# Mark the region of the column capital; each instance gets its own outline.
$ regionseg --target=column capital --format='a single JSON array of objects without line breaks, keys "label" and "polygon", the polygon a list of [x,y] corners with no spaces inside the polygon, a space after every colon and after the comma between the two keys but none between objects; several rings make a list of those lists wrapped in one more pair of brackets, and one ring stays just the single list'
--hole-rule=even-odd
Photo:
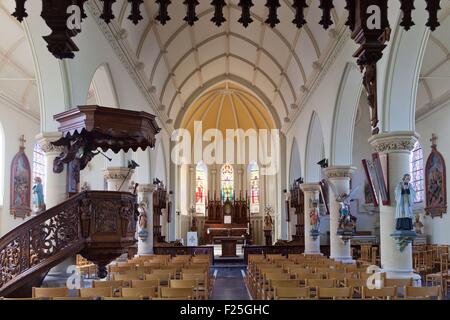
[{"label": "column capital", "polygon": [[139,184],[137,190],[138,192],[143,193],[153,193],[156,189],[155,185],[151,184]]},{"label": "column capital", "polygon": [[414,150],[415,145],[420,137],[418,133],[411,131],[401,131],[397,132],[382,133],[374,136],[369,139],[369,142],[376,152],[383,153],[406,152],[410,152]]},{"label": "column capital", "polygon": [[305,192],[318,192],[320,191],[320,187],[319,183],[305,183],[300,185],[301,189]]},{"label": "column capital", "polygon": [[44,132],[39,134],[35,137],[42,150],[45,154],[50,153],[55,153],[59,154],[63,152],[64,151],[64,147],[60,146],[55,146],[51,143],[59,140],[62,136],[63,135],[59,132]]},{"label": "column capital", "polygon": [[337,178],[335,179],[346,178],[351,179],[357,168],[350,166],[332,166],[334,167],[329,167],[324,169],[324,173],[328,179],[330,179]]},{"label": "column capital", "polygon": [[131,170],[131,172],[129,175],[129,169],[125,167],[111,167],[103,171],[104,177],[104,178],[108,180],[111,179],[125,179],[128,175],[128,179],[134,172],[134,170]]}]

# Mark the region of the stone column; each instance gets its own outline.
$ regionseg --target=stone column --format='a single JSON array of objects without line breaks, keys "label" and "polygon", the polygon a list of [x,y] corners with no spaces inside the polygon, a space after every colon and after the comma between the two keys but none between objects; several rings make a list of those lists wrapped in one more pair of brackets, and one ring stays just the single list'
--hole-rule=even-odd
[{"label": "stone column", "polygon": [[129,186],[131,178],[134,172],[134,170],[129,171],[129,169],[124,167],[111,167],[103,171],[104,176],[107,181],[107,191],[116,191],[129,192]]},{"label": "stone column", "polygon": [[[59,204],[67,199],[67,175],[66,166],[64,167],[64,171],[58,174],[53,172],[53,163],[55,158],[61,154],[64,150],[62,147],[56,147],[50,143],[54,142],[61,138],[61,133],[49,133],[42,133],[36,136],[36,139],[44,153],[45,159],[45,175],[44,188],[46,209],[49,209]],[[76,264],[76,257],[72,256],[50,270],[46,279],[50,283],[54,285],[53,282],[57,284],[65,278],[68,277],[67,270],[68,267]]]},{"label": "stone column", "polygon": [[147,215],[147,227],[148,235],[146,239],[141,239],[139,236],[139,232],[141,229],[138,222],[137,230],[138,232],[138,251],[137,256],[148,256],[153,254],[153,193],[155,190],[155,186],[151,184],[143,184],[138,186],[138,195],[139,203],[144,202],[147,207],[146,211]]},{"label": "stone column", "polygon": [[[340,208],[340,203],[336,201],[337,195],[335,195],[331,187],[329,191],[330,215],[330,258],[345,263],[355,263],[351,255],[351,241],[344,242],[337,234],[339,224]],[[350,182],[352,175],[356,170],[356,168],[349,166],[337,166],[333,167],[325,168],[325,173],[330,183],[332,183],[339,194],[350,194]]]},{"label": "stone column", "polygon": [[47,209],[55,206],[67,199],[67,177],[66,166],[63,172],[59,174],[53,172],[53,165],[54,159],[62,153],[64,149],[61,147],[56,147],[50,143],[54,142],[61,138],[61,133],[42,133],[35,137],[44,153],[45,159],[45,179],[44,183],[45,195],[45,202]]},{"label": "stone column", "polygon": [[216,168],[212,168],[211,171],[211,187],[212,185],[211,193],[211,197],[213,200],[217,192],[220,197],[220,190],[217,189],[216,180],[217,170]]},{"label": "stone column", "polygon": [[395,219],[396,203],[394,194],[396,185],[402,180],[403,175],[410,172],[410,154],[419,138],[418,134],[414,132],[392,132],[377,135],[370,138],[369,142],[380,155],[382,163],[388,158],[387,178],[390,197],[390,205],[384,205],[380,202],[380,241],[381,267],[386,274],[387,278],[413,278],[416,285],[420,285],[420,276],[414,273],[413,269],[412,252],[412,247],[410,243],[402,253],[397,247],[396,240],[390,236],[395,232]]},{"label": "stone column", "polygon": [[243,182],[243,174],[244,172],[242,168],[238,168],[237,173],[238,171],[238,189],[237,187],[238,193],[237,191],[235,197],[236,199],[238,195],[240,196],[242,192],[244,187]]},{"label": "stone column", "polygon": [[196,205],[196,179],[197,181],[196,172],[196,167],[194,166],[189,166],[190,178],[190,191],[188,199],[190,199],[190,204],[188,208],[188,210]]},{"label": "stone column", "polygon": [[314,255],[320,254],[320,235],[315,240],[310,234],[311,229],[310,216],[309,214],[312,209],[312,202],[319,199],[320,186],[317,182],[317,184],[302,184],[301,187],[304,193],[305,204],[304,207],[305,210],[304,215],[305,241],[305,254]]}]

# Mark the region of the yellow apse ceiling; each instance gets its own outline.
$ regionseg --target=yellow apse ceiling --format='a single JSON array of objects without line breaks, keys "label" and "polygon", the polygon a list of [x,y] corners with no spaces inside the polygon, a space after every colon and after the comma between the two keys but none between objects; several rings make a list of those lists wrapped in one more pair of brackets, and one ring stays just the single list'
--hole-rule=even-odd
[{"label": "yellow apse ceiling", "polygon": [[275,129],[276,127],[272,117],[266,107],[251,93],[242,87],[233,83],[228,82],[217,85],[206,92],[191,105],[184,116],[180,127],[189,130],[193,136],[195,121],[202,121],[203,132],[209,129],[220,129],[225,136],[226,129],[242,129],[245,131],[249,129]]}]

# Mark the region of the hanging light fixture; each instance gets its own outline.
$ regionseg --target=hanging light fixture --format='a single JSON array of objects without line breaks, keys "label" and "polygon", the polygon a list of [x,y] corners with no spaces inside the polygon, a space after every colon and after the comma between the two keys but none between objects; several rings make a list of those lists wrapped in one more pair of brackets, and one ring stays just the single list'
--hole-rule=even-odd
[{"label": "hanging light fixture", "polygon": [[[299,29],[303,27],[307,22],[305,18],[305,12],[304,14],[305,9],[309,7],[306,2],[306,0],[294,0],[292,7],[294,8],[295,12],[295,17],[292,23],[296,25]],[[354,0],[350,0],[348,1],[352,1]]]}]

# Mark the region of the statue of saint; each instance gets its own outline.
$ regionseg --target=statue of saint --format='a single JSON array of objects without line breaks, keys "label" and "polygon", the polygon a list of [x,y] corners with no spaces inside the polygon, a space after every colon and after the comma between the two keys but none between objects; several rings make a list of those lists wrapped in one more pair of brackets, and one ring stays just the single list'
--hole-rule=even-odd
[{"label": "statue of saint", "polygon": [[405,174],[402,179],[402,181],[398,183],[395,189],[396,211],[396,230],[401,231],[409,231],[413,230],[413,221],[412,223],[413,213],[412,208],[416,192],[410,182],[411,178],[410,174]]},{"label": "statue of saint", "polygon": [[40,213],[46,210],[46,206],[44,202],[44,198],[42,180],[40,177],[35,177],[34,180],[35,184],[32,188],[33,196],[33,203],[36,209],[36,213]]},{"label": "statue of saint", "polygon": [[318,207],[318,201],[314,200],[316,201],[312,201],[312,208],[310,214],[310,223],[312,228],[311,229],[315,231],[319,231],[320,227],[320,217]]},{"label": "statue of saint", "polygon": [[266,214],[264,218],[264,230],[272,230],[273,228],[273,221],[271,216],[269,212],[266,211]]}]

